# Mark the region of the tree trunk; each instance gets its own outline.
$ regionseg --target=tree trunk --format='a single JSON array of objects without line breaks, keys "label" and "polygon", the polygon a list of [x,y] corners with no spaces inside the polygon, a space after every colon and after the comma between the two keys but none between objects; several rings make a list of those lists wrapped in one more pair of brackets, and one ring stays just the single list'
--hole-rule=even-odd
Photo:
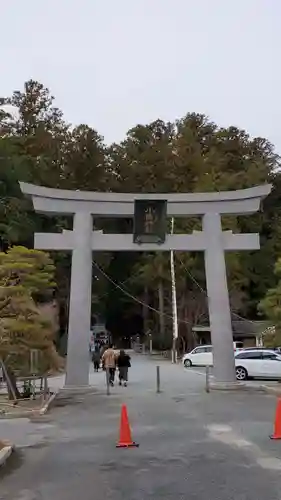
[{"label": "tree trunk", "polygon": [[13,371],[5,366],[3,370],[3,377],[5,382],[6,382],[9,400],[13,400],[22,398],[21,397],[21,395],[17,387],[17,384],[16,377]]},{"label": "tree trunk", "polygon": [[[142,308],[143,326],[143,330],[145,335],[149,330],[149,310],[147,306],[143,305]],[[143,299],[144,304],[149,304],[149,296],[148,289],[146,286],[144,289],[144,296],[143,294],[144,299],[144,301]]]},{"label": "tree trunk", "polygon": [[161,278],[158,283],[158,292],[159,314],[160,335],[160,339],[161,343],[165,343],[165,324],[164,305],[164,290],[163,281]]}]

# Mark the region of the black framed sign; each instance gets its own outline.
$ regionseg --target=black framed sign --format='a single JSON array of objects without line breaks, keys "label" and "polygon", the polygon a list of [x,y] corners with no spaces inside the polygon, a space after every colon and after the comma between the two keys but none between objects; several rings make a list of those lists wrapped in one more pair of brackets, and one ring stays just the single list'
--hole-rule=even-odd
[{"label": "black framed sign", "polygon": [[142,244],[143,243],[154,243],[161,244],[165,242],[166,236],[166,224],[167,204],[167,200],[143,200],[135,200],[134,215],[134,243]]}]

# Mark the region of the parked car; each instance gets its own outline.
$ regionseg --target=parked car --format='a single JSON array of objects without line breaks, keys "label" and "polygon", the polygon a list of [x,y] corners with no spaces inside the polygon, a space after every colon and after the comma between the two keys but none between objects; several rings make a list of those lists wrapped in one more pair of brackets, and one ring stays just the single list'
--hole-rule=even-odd
[{"label": "parked car", "polygon": [[281,355],[272,349],[252,348],[237,352],[235,356],[236,378],[241,381],[248,378],[281,379]]},{"label": "parked car", "polygon": [[182,359],[182,361],[185,367],[198,366],[208,366],[206,365],[212,366],[213,362],[212,345],[200,345],[202,346],[198,346],[189,353],[185,354]]},{"label": "parked car", "polygon": [[[272,379],[281,379],[281,354],[273,349],[257,347],[258,348],[248,348],[236,350],[234,354],[235,358],[236,378],[241,381],[249,378]],[[213,365],[213,360],[212,345],[203,345],[197,347],[190,352],[184,355],[182,361],[185,367]]]},{"label": "parked car", "polygon": [[275,348],[266,347],[262,346],[252,346],[250,347],[246,347],[241,350],[245,350],[268,350],[272,351],[273,349],[275,352]]},{"label": "parked car", "polygon": [[[208,366],[206,365],[212,366],[213,362],[212,345],[200,345],[195,348],[190,352],[183,356],[183,363],[185,367],[196,366]],[[244,348],[238,346],[243,344],[240,342],[234,342],[233,345],[234,351],[237,352]]]}]

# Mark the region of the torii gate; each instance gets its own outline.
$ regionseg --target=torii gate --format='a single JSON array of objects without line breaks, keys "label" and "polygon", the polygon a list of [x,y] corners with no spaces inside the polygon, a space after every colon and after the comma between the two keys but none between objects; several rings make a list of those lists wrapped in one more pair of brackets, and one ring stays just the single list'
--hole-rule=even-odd
[{"label": "torii gate", "polygon": [[[89,384],[89,359],[88,348],[91,310],[92,258],[92,251],[204,251],[209,314],[214,360],[214,375],[217,383],[227,384],[236,382],[235,371],[231,315],[228,292],[224,251],[233,250],[256,250],[260,248],[259,234],[234,234],[230,231],[221,231],[221,214],[238,215],[254,213],[259,210],[261,200],[269,194],[272,188],[269,184],[242,190],[218,192],[183,194],[179,193],[159,194],[106,193],[64,190],[42,187],[20,182],[21,191],[32,198],[35,211],[50,215],[73,215],[73,230],[60,233],[36,233],[34,247],[43,250],[67,250],[72,252],[72,260],[66,377],[65,388],[80,388]],[[171,218],[176,217],[203,216],[202,231],[195,231],[191,234],[179,234],[167,235],[162,243],[136,243],[132,234],[105,234],[101,231],[93,231],[93,218],[112,217],[134,217],[136,201],[156,203],[162,201],[166,206],[166,215]]]}]

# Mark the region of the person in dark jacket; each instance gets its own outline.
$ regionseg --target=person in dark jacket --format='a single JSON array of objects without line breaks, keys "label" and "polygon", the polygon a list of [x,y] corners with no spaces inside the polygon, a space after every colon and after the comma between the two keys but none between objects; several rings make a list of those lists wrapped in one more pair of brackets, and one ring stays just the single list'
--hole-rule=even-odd
[{"label": "person in dark jacket", "polygon": [[95,348],[94,352],[92,354],[92,361],[94,365],[94,371],[97,372],[98,372],[100,366],[100,362],[101,358],[99,346],[97,345]]},{"label": "person in dark jacket", "polygon": [[120,353],[117,359],[117,364],[119,371],[119,385],[121,386],[123,381],[125,387],[127,386],[128,378],[128,370],[131,366],[130,357],[124,350],[120,350]]}]

